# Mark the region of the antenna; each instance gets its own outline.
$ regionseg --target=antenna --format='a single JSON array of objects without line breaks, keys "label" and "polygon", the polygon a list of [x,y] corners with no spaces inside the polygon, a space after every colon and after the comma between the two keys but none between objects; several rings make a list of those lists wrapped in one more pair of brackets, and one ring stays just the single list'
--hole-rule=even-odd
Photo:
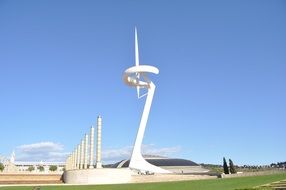
[{"label": "antenna", "polygon": [[[137,33],[137,29],[135,26],[135,66],[139,66],[139,55],[138,40]],[[141,87],[137,86],[137,96],[139,100],[140,97],[140,88]],[[140,74],[140,73],[136,73],[136,78],[139,82]]]},{"label": "antenna", "polygon": [[135,65],[138,66],[139,66],[139,56],[138,41],[137,33],[137,29],[135,26]]}]

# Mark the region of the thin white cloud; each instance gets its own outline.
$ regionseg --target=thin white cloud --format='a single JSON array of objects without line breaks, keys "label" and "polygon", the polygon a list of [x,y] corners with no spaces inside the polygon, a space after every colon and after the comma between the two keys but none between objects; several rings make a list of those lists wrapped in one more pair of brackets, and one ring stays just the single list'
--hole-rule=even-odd
[{"label": "thin white cloud", "polygon": [[142,146],[142,150],[143,154],[148,155],[166,156],[171,156],[175,154],[176,153],[180,152],[181,148],[180,146],[167,147],[163,147],[159,148],[152,144],[148,144],[150,145],[144,145]]},{"label": "thin white cloud", "polygon": [[16,152],[16,160],[19,161],[63,161],[65,160],[68,153],[64,152],[64,147],[62,144],[58,143],[51,142],[47,141],[49,142],[42,142],[30,144],[21,145],[17,147]]},{"label": "thin white cloud", "polygon": [[[116,162],[121,160],[130,158],[133,146],[126,146],[125,147],[119,148],[114,148],[103,150],[102,155],[103,160],[107,163],[109,163]],[[150,155],[163,156],[169,157],[175,154],[176,153],[180,152],[181,149],[180,146],[167,147],[163,147],[159,148],[152,144],[147,144],[149,145],[142,145],[142,153],[146,155]]]},{"label": "thin white cloud", "polygon": [[[41,142],[30,144],[21,145],[16,148],[16,160],[19,161],[64,161],[69,153],[64,150],[64,146],[62,144],[48,141],[46,142]],[[103,163],[113,163],[117,162],[121,160],[130,158],[133,146],[126,146],[119,148],[111,148],[103,150],[102,153]],[[151,143],[147,145],[142,145],[142,150],[143,154],[148,155],[166,156],[169,157],[179,152],[182,149],[178,146],[168,147],[157,147]]]},{"label": "thin white cloud", "polygon": [[111,162],[118,161],[129,158],[131,154],[132,150],[132,146],[124,146],[126,147],[119,148],[115,148],[107,149],[102,151],[102,157],[104,161],[109,163]]}]

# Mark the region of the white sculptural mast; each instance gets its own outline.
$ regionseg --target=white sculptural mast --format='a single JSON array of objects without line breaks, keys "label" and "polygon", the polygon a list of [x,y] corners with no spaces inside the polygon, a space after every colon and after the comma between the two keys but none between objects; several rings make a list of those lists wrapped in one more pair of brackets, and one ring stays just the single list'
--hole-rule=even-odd
[{"label": "white sculptural mast", "polygon": [[[153,165],[147,162],[143,157],[141,152],[141,148],[145,130],[150,110],[155,89],[154,83],[148,78],[147,73],[159,74],[159,70],[156,67],[147,65],[139,65],[139,53],[138,46],[137,31],[135,27],[135,66],[128,68],[124,73],[124,81],[127,85],[132,86],[137,88],[137,93],[138,99],[147,96],[141,120],[137,134],[130,161],[129,167],[132,169],[138,170],[142,172],[166,173],[170,173],[170,172],[159,167]],[[140,95],[140,89],[146,89],[147,93]]]}]

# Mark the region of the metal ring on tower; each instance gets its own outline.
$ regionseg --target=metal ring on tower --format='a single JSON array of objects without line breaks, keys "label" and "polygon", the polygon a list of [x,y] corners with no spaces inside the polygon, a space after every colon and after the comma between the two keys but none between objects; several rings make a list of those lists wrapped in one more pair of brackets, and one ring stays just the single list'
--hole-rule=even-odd
[{"label": "metal ring on tower", "polygon": [[124,73],[123,79],[126,84],[130,86],[133,86],[138,87],[136,86],[143,87],[148,87],[149,85],[149,83],[145,81],[139,80],[139,79],[138,75],[148,73],[159,74],[159,69],[153,66],[147,65],[137,65],[139,66],[134,66],[127,69]]}]

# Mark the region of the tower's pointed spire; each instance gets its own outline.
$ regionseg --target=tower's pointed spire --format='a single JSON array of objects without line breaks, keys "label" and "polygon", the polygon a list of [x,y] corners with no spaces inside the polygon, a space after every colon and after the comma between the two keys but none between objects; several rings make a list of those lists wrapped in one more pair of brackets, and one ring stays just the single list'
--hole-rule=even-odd
[{"label": "tower's pointed spire", "polygon": [[[139,66],[139,55],[138,40],[137,33],[137,29],[135,26],[135,65],[138,66]],[[140,95],[140,88],[141,87],[137,86],[137,96],[139,99]],[[137,72],[136,77],[139,81],[140,76],[139,72],[138,74]]]},{"label": "tower's pointed spire", "polygon": [[138,66],[139,64],[139,55],[138,44],[137,29],[135,26],[135,65]]}]

